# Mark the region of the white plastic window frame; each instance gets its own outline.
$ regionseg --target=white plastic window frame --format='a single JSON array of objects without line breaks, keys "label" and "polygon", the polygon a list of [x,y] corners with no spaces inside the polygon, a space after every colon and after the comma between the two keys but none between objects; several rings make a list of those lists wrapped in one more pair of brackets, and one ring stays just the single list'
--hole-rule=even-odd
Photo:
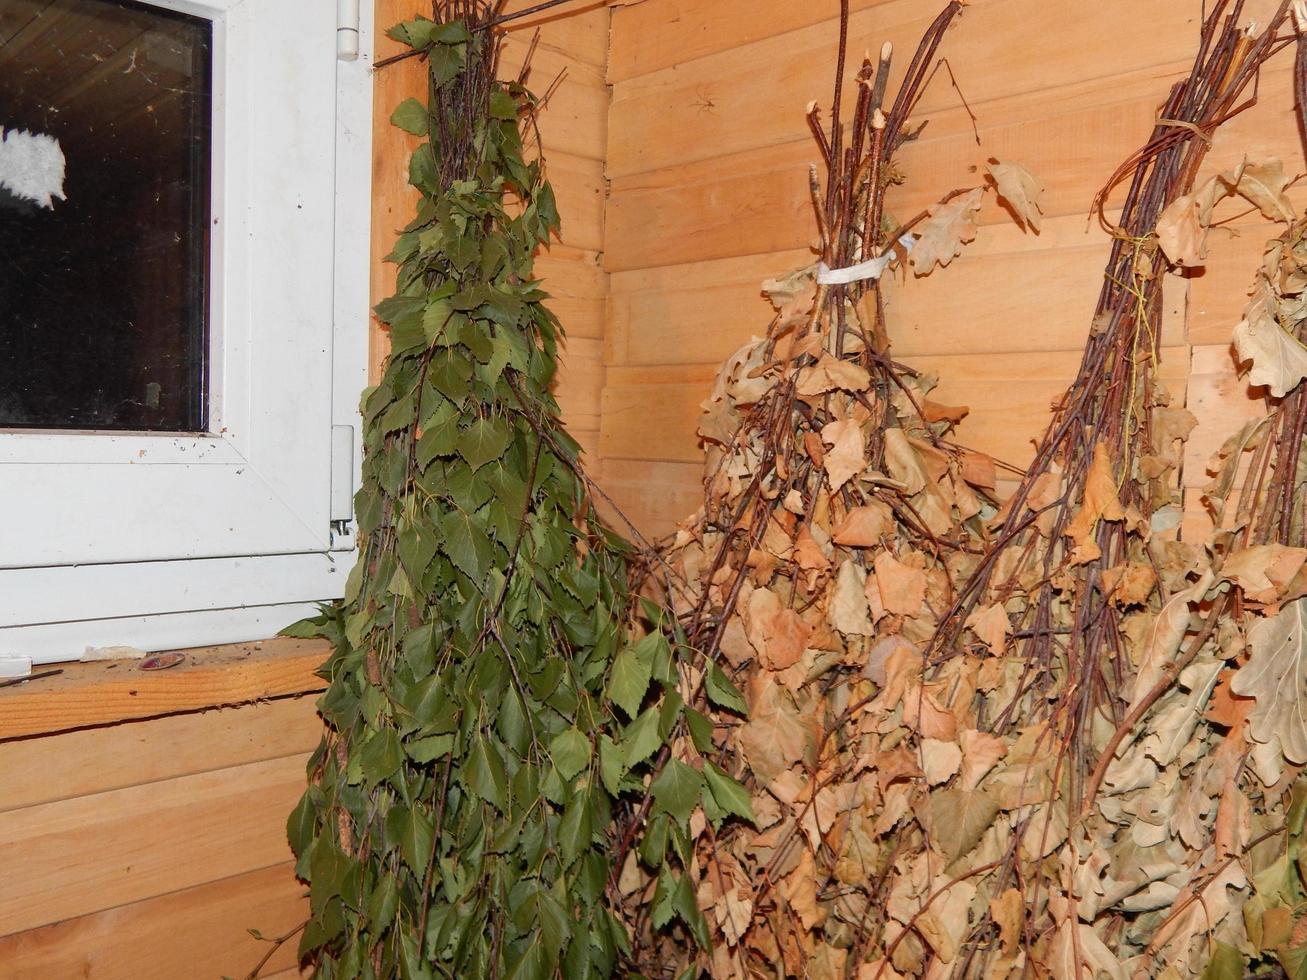
[{"label": "white plastic window frame", "polygon": [[337,59],[338,9],[326,0],[142,0],[150,5],[206,18],[214,23],[209,432],[201,435],[0,431],[0,497],[6,517],[0,528],[0,657],[29,658],[38,663],[78,659],[88,647],[121,646],[158,650],[263,639],[314,610],[316,602],[339,598],[354,558],[350,504],[359,458],[357,399],[367,382],[368,283],[371,182],[371,0],[359,3],[359,58]]}]

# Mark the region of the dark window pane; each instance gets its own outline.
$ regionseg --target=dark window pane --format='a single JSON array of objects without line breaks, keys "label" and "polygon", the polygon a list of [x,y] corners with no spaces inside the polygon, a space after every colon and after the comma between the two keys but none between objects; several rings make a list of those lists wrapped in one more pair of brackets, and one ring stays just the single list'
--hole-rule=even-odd
[{"label": "dark window pane", "polygon": [[[0,230],[0,427],[199,432],[207,428],[211,23],[129,0],[0,0]],[[58,179],[59,150],[66,170],[61,191]]]}]

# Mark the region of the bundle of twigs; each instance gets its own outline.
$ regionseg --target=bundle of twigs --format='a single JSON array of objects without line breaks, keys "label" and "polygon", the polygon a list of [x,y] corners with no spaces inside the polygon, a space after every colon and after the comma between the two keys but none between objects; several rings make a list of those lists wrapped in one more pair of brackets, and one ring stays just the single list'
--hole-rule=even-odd
[{"label": "bundle of twigs", "polygon": [[[1098,717],[1123,722],[1130,679],[1120,641],[1123,609],[1140,603],[1122,601],[1125,576],[1106,573],[1134,564],[1153,565],[1146,548],[1153,514],[1176,505],[1176,442],[1192,424],[1172,416],[1159,426],[1157,413],[1171,401],[1156,379],[1161,353],[1162,285],[1168,262],[1155,241],[1158,221],[1166,208],[1191,189],[1216,128],[1247,105],[1238,103],[1266,60],[1280,48],[1291,4],[1283,2],[1263,31],[1254,37],[1238,26],[1243,3],[1219,2],[1207,18],[1192,73],[1172,89],[1150,141],[1119,167],[1095,200],[1099,221],[1114,239],[1090,337],[1076,378],[1062,400],[1028,470],[1005,506],[1006,520],[988,552],[943,619],[927,653],[936,661],[964,653],[966,621],[982,604],[1004,604],[1025,670],[1013,699],[986,722],[996,731],[1005,731],[1039,718],[1046,710],[1058,715],[1059,754],[1065,761],[1072,808],[1083,808],[1087,775],[1098,760],[1087,733]],[[1130,184],[1119,224],[1106,218],[1110,193],[1127,180]],[[1155,602],[1165,594],[1162,588],[1148,588],[1140,598]],[[1103,497],[1106,484],[1115,491],[1116,507]]]},{"label": "bundle of twigs", "polygon": [[[743,780],[752,792],[752,824],[710,812],[676,842],[715,941],[711,962],[658,929],[658,889],[638,855],[624,853],[620,889],[634,909],[656,911],[631,916],[639,966],[651,975],[677,976],[689,960],[719,976],[835,975],[878,957],[895,860],[869,841],[891,835],[910,802],[895,734],[861,725],[868,705],[890,675],[922,694],[920,670],[908,662],[984,546],[984,519],[994,515],[995,462],[947,442],[947,431],[965,412],[930,402],[932,380],[891,359],[879,275],[896,262],[923,275],[949,262],[976,233],[975,218],[988,187],[951,192],[936,206],[900,224],[887,216],[885,194],[901,177],[893,163],[896,152],[919,131],[908,124],[934,68],[937,49],[963,5],[948,4],[924,34],[895,97],[887,95],[893,49],[860,65],[853,109],[844,123],[844,87],[837,82],[829,130],[814,105],[807,115],[824,163],[824,183],[814,167],[810,183],[821,242],[818,264],[764,286],[778,310],[765,338],[750,343],[726,363],[699,429],[708,446],[704,509],[686,524],[659,569],[697,666],[685,670],[685,700],[716,715],[712,739],[683,739],[668,750],[673,757],[704,758]],[[1038,184],[1019,168],[999,166],[994,181],[998,191],[1023,178],[1033,198]],[[839,77],[843,76],[848,4],[841,25]],[[633,828],[648,816],[648,807],[631,813]],[[1023,193],[1018,207],[1036,207]]]}]

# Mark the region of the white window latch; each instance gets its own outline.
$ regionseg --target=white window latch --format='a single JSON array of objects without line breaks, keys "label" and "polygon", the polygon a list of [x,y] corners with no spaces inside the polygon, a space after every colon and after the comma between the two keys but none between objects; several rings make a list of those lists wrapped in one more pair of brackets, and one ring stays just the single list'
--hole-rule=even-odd
[{"label": "white window latch", "polygon": [[360,54],[360,0],[337,0],[337,59],[344,61],[356,61]]}]

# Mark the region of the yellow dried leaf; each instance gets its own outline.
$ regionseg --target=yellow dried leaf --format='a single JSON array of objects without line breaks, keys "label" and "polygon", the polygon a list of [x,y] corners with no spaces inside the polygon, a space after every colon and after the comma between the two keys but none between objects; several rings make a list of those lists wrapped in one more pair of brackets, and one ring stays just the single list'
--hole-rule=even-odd
[{"label": "yellow dried leaf", "polygon": [[962,751],[956,742],[925,738],[921,742],[922,769],[928,785],[935,786],[947,781],[958,772],[962,762]]},{"label": "yellow dried leaf", "polygon": [[924,601],[927,581],[923,570],[910,567],[898,561],[891,553],[881,552],[876,557],[874,563],[877,586],[883,606],[892,615],[914,616],[921,612]]},{"label": "yellow dried leaf", "polygon": [[1004,163],[994,160],[987,165],[989,173],[993,177],[998,195],[1008,204],[1021,222],[1038,232],[1041,226],[1042,209],[1040,201],[1045,185],[1024,168],[1016,164]]},{"label": "yellow dried leaf", "polygon": [[865,448],[866,441],[860,425],[854,420],[848,419],[829,423],[822,428],[821,435],[825,444],[831,447],[822,461],[832,491],[837,491],[847,482],[866,468]]},{"label": "yellow dried leaf", "polygon": [[855,548],[865,548],[877,546],[894,527],[892,510],[879,500],[871,500],[868,504],[850,509],[834,530],[832,538],[837,545]]},{"label": "yellow dried leaf", "polygon": [[832,590],[827,615],[830,626],[844,635],[869,636],[874,632],[869,609],[865,594],[866,574],[853,560],[845,560],[841,565]]},{"label": "yellow dried leaf", "polygon": [[966,627],[970,628],[977,638],[989,648],[991,652],[997,656],[1002,656],[1006,650],[1008,634],[1010,630],[1010,622],[1003,605],[997,604],[978,607],[972,611],[965,623]]},{"label": "yellow dried leaf", "polygon": [[962,790],[975,790],[986,774],[1006,755],[1007,746],[1004,740],[998,736],[972,729],[964,729],[959,734],[959,742],[962,754],[962,760],[959,785]]},{"label": "yellow dried leaf", "polygon": [[1092,538],[1099,520],[1112,522],[1123,520],[1125,513],[1117,495],[1117,486],[1106,447],[1101,442],[1095,445],[1094,454],[1086,480],[1081,507],[1063,532],[1085,553],[1094,552],[1093,557],[1097,557],[1097,547]]},{"label": "yellow dried leaf", "polygon": [[884,431],[884,451],[886,466],[890,476],[904,486],[906,492],[910,497],[919,494],[925,487],[929,477],[921,458],[901,428],[890,428]]}]

